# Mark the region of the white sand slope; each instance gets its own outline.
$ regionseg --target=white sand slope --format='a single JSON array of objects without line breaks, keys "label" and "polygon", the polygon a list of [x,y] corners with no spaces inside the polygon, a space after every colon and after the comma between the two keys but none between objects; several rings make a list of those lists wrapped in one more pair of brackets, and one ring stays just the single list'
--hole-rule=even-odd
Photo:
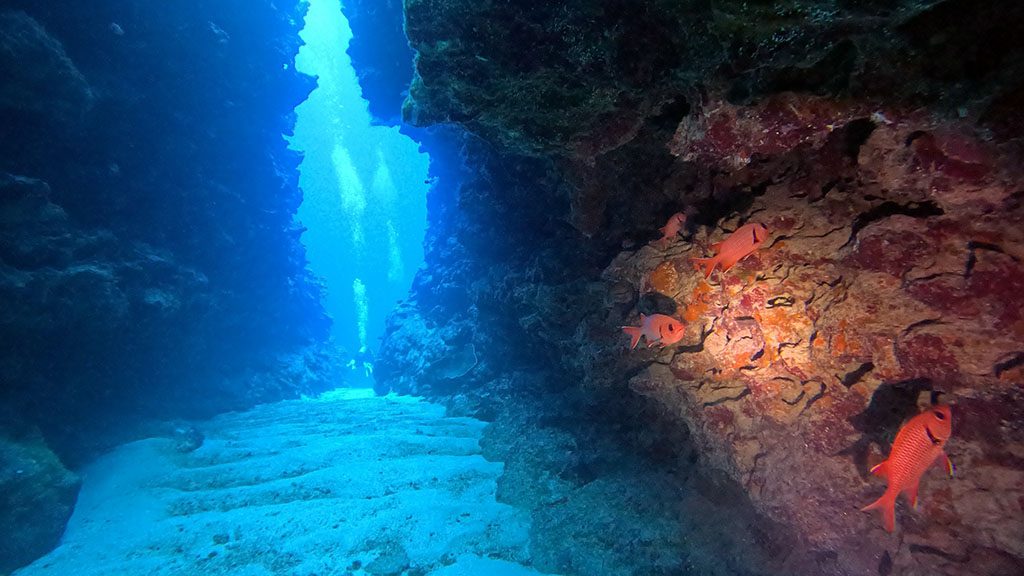
[{"label": "white sand slope", "polygon": [[60,547],[15,575],[20,576],[163,575],[316,576],[342,575],[475,576],[523,576],[539,574],[523,565],[528,563],[529,518],[524,512],[495,501],[495,484],[503,465],[483,460],[477,440],[485,423],[467,418],[443,418],[443,407],[407,398],[378,398],[360,391],[338,391],[320,399],[286,402],[222,416],[198,426],[207,437],[202,447],[189,454],[178,453],[169,439],[149,439],[125,445],[83,470],[84,486]]}]

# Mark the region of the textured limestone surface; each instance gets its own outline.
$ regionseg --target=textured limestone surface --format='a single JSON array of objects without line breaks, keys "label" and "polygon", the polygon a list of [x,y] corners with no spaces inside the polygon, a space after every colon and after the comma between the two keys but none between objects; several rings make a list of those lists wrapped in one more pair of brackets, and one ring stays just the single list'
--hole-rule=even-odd
[{"label": "textured limestone surface", "polygon": [[525,513],[494,499],[503,464],[484,460],[479,443],[483,422],[465,417],[445,417],[445,408],[412,398],[376,397],[370,392],[340,390],[314,400],[287,401],[191,424],[205,437],[200,447],[184,449],[169,438],[152,438],[124,445],[84,469],[80,500],[59,548],[14,575],[21,576],[82,574],[222,574],[262,576],[318,573],[387,576],[413,573],[428,576],[493,573],[523,576],[541,573],[529,568],[529,518]]},{"label": "textured limestone surface", "polygon": [[[660,425],[664,408],[653,400],[634,401],[611,390],[587,392],[544,390],[551,383],[542,375],[519,374],[490,394],[503,396],[481,441],[486,457],[505,461],[505,470],[498,482],[498,499],[532,512],[533,560],[538,569],[565,574],[603,574],[609,576],[642,576],[648,574],[701,574],[709,576],[749,576],[789,573],[792,562],[776,553],[787,546],[788,533],[777,526],[760,522],[738,487],[722,479],[711,478],[694,465],[697,456],[685,431]],[[465,410],[473,401],[492,406],[496,402],[459,395],[448,410]]]},{"label": "textured limestone surface", "polygon": [[[668,353],[625,361],[652,363],[630,379],[630,388],[679,408],[711,462],[743,484],[765,512],[801,529],[812,546],[837,552],[836,569],[870,571],[887,562],[902,573],[1008,573],[1019,568],[1024,557],[1021,516],[1004,512],[1019,506],[1024,493],[1024,469],[1021,465],[1021,363],[1024,328],[1019,312],[1024,309],[1023,214],[1015,197],[1020,169],[986,150],[987,144],[961,136],[958,145],[972,150],[971,170],[947,170],[948,156],[936,161],[914,142],[957,129],[889,112],[858,148],[828,171],[810,165],[807,156],[829,157],[828,143],[791,155],[786,165],[806,174],[801,179],[770,184],[752,198],[748,208],[662,251],[649,247],[620,255],[605,272],[606,279],[672,298],[689,328],[682,347]],[[857,512],[880,492],[883,484],[867,477],[867,470],[883,458],[902,420],[916,413],[923,393],[954,404],[954,438],[948,449],[960,472],[954,480],[945,479],[937,467],[924,481],[919,511],[899,506],[900,541],[883,532],[876,515]],[[773,237],[766,246],[724,274],[715,273],[709,283],[688,262],[735,228],[740,218],[767,224]],[[722,162],[735,162],[734,150],[718,149]],[[679,154],[692,153],[697,145],[679,144]]]}]

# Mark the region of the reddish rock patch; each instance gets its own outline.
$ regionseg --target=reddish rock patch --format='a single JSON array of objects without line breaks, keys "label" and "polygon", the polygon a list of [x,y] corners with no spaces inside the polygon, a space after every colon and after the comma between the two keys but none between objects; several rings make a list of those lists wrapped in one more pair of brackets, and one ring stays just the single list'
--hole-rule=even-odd
[{"label": "reddish rock patch", "polygon": [[990,173],[992,169],[990,157],[978,141],[967,136],[951,132],[929,133],[925,132],[914,135],[910,145],[914,150],[917,167],[926,170],[935,170],[956,179],[968,181],[979,181]]},{"label": "reddish rock patch", "polygon": [[918,377],[929,378],[937,382],[950,383],[959,375],[959,366],[956,359],[940,337],[930,334],[919,334],[908,338],[900,339],[896,345],[896,355],[902,368],[908,377]]},{"label": "reddish rock patch", "polygon": [[772,96],[754,107],[738,107],[723,101],[715,101],[705,106],[702,112],[682,122],[673,144],[673,151],[684,158],[718,162],[724,160],[734,166],[745,166],[755,155],[768,156],[784,153],[804,144],[820,144],[837,128],[857,115],[859,111],[856,107],[828,99],[790,93],[785,93]]},{"label": "reddish rock patch", "polygon": [[884,272],[896,277],[901,277],[909,269],[920,262],[933,253],[934,249],[933,245],[917,234],[908,231],[888,230],[883,230],[867,234],[862,234],[859,240],[854,259],[859,266],[865,269]]}]

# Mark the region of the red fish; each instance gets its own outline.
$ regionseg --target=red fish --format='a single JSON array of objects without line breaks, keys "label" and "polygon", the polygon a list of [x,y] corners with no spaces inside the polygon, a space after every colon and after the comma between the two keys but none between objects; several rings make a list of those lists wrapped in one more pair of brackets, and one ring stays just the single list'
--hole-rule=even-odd
[{"label": "red fish", "polygon": [[672,240],[676,238],[686,221],[686,214],[679,212],[672,215],[668,220],[664,226],[658,230],[663,233],[663,237],[657,240],[650,242],[661,248],[665,248]]},{"label": "red fish", "polygon": [[673,317],[661,314],[653,314],[649,316],[640,314],[640,326],[621,326],[623,332],[631,336],[631,349],[635,349],[641,337],[645,337],[649,347],[657,343],[664,347],[679,342],[684,334],[684,324]]},{"label": "red fish", "polygon": [[698,269],[702,266],[706,266],[706,278],[709,278],[716,267],[720,267],[721,271],[725,272],[739,261],[753,252],[763,245],[768,237],[768,230],[764,225],[757,223],[749,223],[742,226],[735,231],[725,240],[711,245],[711,249],[716,252],[715,256],[708,258],[692,258],[691,260]]},{"label": "red fish", "polygon": [[912,506],[916,508],[919,483],[922,474],[937,461],[942,460],[945,464],[950,475],[953,476],[953,466],[943,449],[952,432],[952,419],[949,405],[936,405],[912,418],[897,433],[888,459],[872,468],[871,473],[886,478],[888,482],[887,489],[879,499],[861,510],[880,509],[885,529],[889,532],[893,532],[895,521],[895,504],[897,496],[901,493],[905,493]]}]

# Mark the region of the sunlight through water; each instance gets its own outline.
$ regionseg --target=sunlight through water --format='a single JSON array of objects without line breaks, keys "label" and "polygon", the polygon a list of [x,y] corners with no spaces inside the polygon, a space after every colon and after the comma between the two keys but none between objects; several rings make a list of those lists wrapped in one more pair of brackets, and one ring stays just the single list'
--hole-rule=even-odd
[{"label": "sunlight through water", "polygon": [[426,222],[426,196],[429,159],[416,144],[393,127],[374,125],[346,50],[352,34],[337,0],[310,0],[301,37],[304,43],[296,59],[297,70],[317,78],[317,87],[306,101],[296,108],[296,129],[290,145],[305,155],[300,168],[300,184],[305,198],[297,216],[306,230],[302,236],[312,271],[323,280],[325,308],[333,320],[332,338],[350,354],[375,354],[388,312],[407,294],[414,274],[423,264],[422,244]]}]

